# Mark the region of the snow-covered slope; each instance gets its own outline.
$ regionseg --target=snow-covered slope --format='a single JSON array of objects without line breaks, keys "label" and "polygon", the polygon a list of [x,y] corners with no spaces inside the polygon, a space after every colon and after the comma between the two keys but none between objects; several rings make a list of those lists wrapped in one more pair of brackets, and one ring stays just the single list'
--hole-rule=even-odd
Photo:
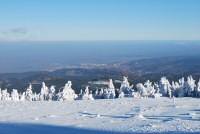
[{"label": "snow-covered slope", "polygon": [[21,133],[23,134],[30,133],[62,133],[113,133],[111,132],[120,133],[126,133],[124,132],[133,133],[138,132],[142,133],[151,132],[180,132],[195,132],[200,133],[200,106],[199,99],[191,98],[183,98],[171,99],[167,98],[151,99],[144,99],[122,98],[124,99],[106,100],[108,99],[90,101],[92,100],[73,101],[59,102],[55,101],[27,102],[29,101],[22,102],[4,101],[0,101],[0,133],[7,134],[12,134]]}]

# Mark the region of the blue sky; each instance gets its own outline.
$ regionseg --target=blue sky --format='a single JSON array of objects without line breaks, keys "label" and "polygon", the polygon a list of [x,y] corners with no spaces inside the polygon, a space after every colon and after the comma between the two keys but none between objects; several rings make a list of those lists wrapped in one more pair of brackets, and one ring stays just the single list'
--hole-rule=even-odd
[{"label": "blue sky", "polygon": [[22,41],[20,40],[41,41],[43,40],[48,41],[79,40],[200,40],[200,0],[0,0],[0,41]]}]

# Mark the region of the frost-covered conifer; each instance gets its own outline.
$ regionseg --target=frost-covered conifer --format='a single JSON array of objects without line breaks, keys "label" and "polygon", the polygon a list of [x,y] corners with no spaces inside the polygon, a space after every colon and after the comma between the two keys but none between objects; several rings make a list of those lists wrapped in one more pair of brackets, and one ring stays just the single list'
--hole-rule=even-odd
[{"label": "frost-covered conifer", "polygon": [[173,96],[177,96],[177,92],[180,86],[178,82],[172,81],[172,83],[171,87]]},{"label": "frost-covered conifer", "polygon": [[32,95],[32,101],[41,101],[40,96],[40,94],[34,93]]},{"label": "frost-covered conifer", "polygon": [[17,89],[13,89],[11,93],[11,100],[15,101],[19,101],[19,97],[18,90]]},{"label": "frost-covered conifer", "polygon": [[186,95],[192,97],[194,93],[194,91],[196,87],[195,80],[191,77],[193,76],[188,76],[187,79],[187,81],[185,85],[186,87],[185,86],[186,91]]},{"label": "frost-covered conifer", "polygon": [[104,98],[103,93],[104,95],[104,91],[102,87],[99,91],[98,88],[95,92],[94,98],[97,99],[103,99]]},{"label": "frost-covered conifer", "polygon": [[160,81],[160,93],[164,96],[172,97],[172,93],[171,86],[167,78],[166,77],[162,77]]},{"label": "frost-covered conifer", "polygon": [[43,100],[48,100],[49,90],[50,89],[46,86],[45,82],[42,82],[42,85],[40,93],[40,98],[41,102]]},{"label": "frost-covered conifer", "polygon": [[182,97],[186,96],[185,82],[184,77],[180,78],[182,79],[179,79],[177,86],[176,84],[177,88],[176,89],[177,97]]},{"label": "frost-covered conifer", "polygon": [[108,84],[108,88],[104,89],[103,96],[105,99],[114,99],[115,97],[115,89],[112,79],[110,79]]},{"label": "frost-covered conifer", "polygon": [[158,84],[156,83],[154,83],[155,94],[154,92],[153,97],[154,98],[159,98],[163,95],[160,93],[160,89]]},{"label": "frost-covered conifer", "polygon": [[125,95],[124,92],[120,92],[118,98],[124,98]]},{"label": "frost-covered conifer", "polygon": [[89,87],[87,85],[84,92],[84,93],[82,97],[82,100],[94,100],[92,93],[92,92],[89,91]]},{"label": "frost-covered conifer", "polygon": [[9,100],[10,100],[10,95],[7,90],[8,89],[4,89],[3,91],[2,89],[2,100],[6,101]]},{"label": "frost-covered conifer", "polygon": [[82,99],[83,95],[84,94],[82,89],[81,89],[78,95],[78,99]]},{"label": "frost-covered conifer", "polygon": [[128,78],[124,76],[123,79],[123,80],[120,87],[120,91],[118,92],[122,93],[120,92],[125,92],[123,93],[127,96],[132,96],[133,92],[134,92],[133,87],[133,85],[130,86],[130,83],[128,82]]},{"label": "frost-covered conifer", "polygon": [[155,90],[153,84],[152,86],[152,81],[151,83],[148,79],[144,84],[145,89],[146,87],[147,96],[149,97],[153,97],[155,93]]},{"label": "frost-covered conifer", "polygon": [[19,100],[21,101],[25,101],[26,97],[25,99],[25,92],[21,93],[23,94],[19,94]]},{"label": "frost-covered conifer", "polygon": [[25,99],[29,101],[32,101],[33,98],[32,85],[33,84],[29,84],[29,87],[26,89],[25,94]]},{"label": "frost-covered conifer", "polygon": [[[155,93],[156,95],[156,97],[161,96],[159,92],[159,89],[157,85],[157,89],[155,89],[153,84],[148,79],[144,84],[144,86],[142,83],[138,83],[136,86],[137,90],[141,97],[151,97],[155,98]],[[157,91],[157,95],[156,93]]]},{"label": "frost-covered conifer", "polygon": [[47,98],[49,99],[47,100],[56,100],[56,93],[55,92],[56,90],[54,85],[52,85],[49,90],[49,93]]},{"label": "frost-covered conifer", "polygon": [[95,99],[98,98],[98,94],[99,94],[98,90],[99,89],[95,90],[94,97]]},{"label": "frost-covered conifer", "polygon": [[196,87],[196,96],[199,97],[200,97],[200,78],[199,80]]},{"label": "frost-covered conifer", "polygon": [[59,100],[64,100],[62,101],[69,100],[73,100],[77,98],[78,97],[75,93],[71,86],[72,86],[72,82],[70,81],[68,81],[65,85],[64,89],[63,90],[60,94],[59,96]]},{"label": "frost-covered conifer", "polygon": [[136,86],[137,90],[139,93],[141,97],[147,97],[148,94],[147,93],[146,89],[142,83],[138,83]]}]

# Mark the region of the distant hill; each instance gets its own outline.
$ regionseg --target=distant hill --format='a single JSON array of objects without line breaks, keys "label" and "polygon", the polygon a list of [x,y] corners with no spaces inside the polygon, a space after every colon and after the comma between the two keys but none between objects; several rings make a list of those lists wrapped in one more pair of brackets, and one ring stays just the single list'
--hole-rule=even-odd
[{"label": "distant hill", "polygon": [[0,42],[0,73],[21,72],[37,71],[46,70],[56,70],[73,66],[71,65],[92,64],[110,64],[118,62],[124,62],[142,59],[147,58],[157,58],[173,56],[193,56],[200,55],[199,51],[200,49],[200,41],[85,41],[51,42],[47,42]]},{"label": "distant hill", "polygon": [[[42,80],[44,81],[49,85],[56,85],[57,90],[61,89],[68,80],[71,80],[73,83],[73,88],[77,91],[83,88],[87,85],[89,81],[107,80],[110,78],[117,80],[121,80],[123,75],[128,76],[131,83],[135,84],[139,82],[143,82],[148,79],[155,81],[159,80],[161,76],[165,76],[169,78],[169,80],[177,79],[183,76],[187,76],[191,74],[197,80],[200,76],[200,56],[194,56],[180,57],[176,56],[178,57],[173,57],[153,58],[128,61],[111,64],[107,64],[103,66],[84,65],[84,66],[68,68],[51,71],[26,72],[24,73],[12,73],[0,74],[0,87],[9,89],[16,88],[20,90],[24,90],[29,82],[33,83],[33,88],[34,86],[35,91],[39,92]],[[119,83],[115,83],[115,86],[119,87]],[[94,85],[89,85],[92,86]]]}]

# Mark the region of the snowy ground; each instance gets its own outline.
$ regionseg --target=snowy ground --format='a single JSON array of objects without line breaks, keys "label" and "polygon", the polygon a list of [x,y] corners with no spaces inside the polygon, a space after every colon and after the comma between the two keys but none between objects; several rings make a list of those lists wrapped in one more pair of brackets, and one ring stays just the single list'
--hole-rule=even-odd
[{"label": "snowy ground", "polygon": [[185,132],[190,133],[200,133],[200,99],[190,98],[179,98],[175,99],[175,104],[173,103],[173,99],[166,98],[154,99],[143,99],[123,98],[125,99],[105,100],[83,101],[59,102],[0,102],[0,134],[14,134],[18,133],[22,134],[41,133],[46,133],[50,134],[57,133],[76,134],[80,133],[89,134],[104,133],[108,134],[113,133],[147,133],[145,132],[154,133],[181,133]]}]

